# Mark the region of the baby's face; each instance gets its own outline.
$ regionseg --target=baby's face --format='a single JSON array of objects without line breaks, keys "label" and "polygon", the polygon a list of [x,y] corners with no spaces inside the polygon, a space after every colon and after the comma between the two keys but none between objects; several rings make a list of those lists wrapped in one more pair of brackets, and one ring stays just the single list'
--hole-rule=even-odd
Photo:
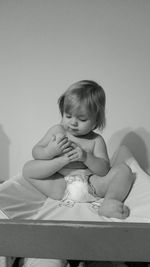
[{"label": "baby's face", "polygon": [[76,111],[76,110],[68,112],[64,112],[63,115],[62,119],[62,123],[64,126],[72,135],[77,136],[81,136],[89,134],[95,127],[95,118],[92,118],[92,116],[89,116],[87,110],[83,108],[79,109],[81,110]]}]

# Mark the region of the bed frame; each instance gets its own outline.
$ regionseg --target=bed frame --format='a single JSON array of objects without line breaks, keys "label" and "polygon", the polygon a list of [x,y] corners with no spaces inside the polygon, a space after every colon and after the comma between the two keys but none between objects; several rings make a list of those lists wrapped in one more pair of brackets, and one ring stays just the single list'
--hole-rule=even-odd
[{"label": "bed frame", "polygon": [[150,224],[146,223],[98,222],[88,222],[66,221],[15,220],[0,219],[0,255],[3,256],[24,257],[45,258],[76,259],[100,261],[123,261],[150,262]]}]

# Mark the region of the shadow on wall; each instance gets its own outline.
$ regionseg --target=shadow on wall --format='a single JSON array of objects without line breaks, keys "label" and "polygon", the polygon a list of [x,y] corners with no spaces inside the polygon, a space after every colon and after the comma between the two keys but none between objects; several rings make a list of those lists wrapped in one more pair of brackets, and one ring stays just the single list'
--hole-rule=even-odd
[{"label": "shadow on wall", "polygon": [[8,137],[5,133],[3,129],[2,125],[0,125],[0,182],[8,179],[9,177],[9,149],[10,141]]},{"label": "shadow on wall", "polygon": [[110,157],[111,158],[116,150],[120,145],[125,145],[129,148],[133,155],[139,163],[142,168],[147,172],[150,174],[150,133],[148,132],[143,128],[139,128],[133,131],[131,128],[126,128],[122,130],[115,133],[110,139],[108,143],[108,150]]}]

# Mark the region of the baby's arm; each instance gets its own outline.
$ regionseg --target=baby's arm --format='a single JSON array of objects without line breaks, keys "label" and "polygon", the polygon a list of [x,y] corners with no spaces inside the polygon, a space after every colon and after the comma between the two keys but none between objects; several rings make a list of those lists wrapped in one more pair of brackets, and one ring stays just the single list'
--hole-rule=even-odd
[{"label": "baby's arm", "polygon": [[32,154],[34,159],[40,159],[42,160],[51,159],[64,153],[68,152],[70,148],[70,142],[66,136],[66,134],[64,128],[60,125],[55,125],[47,131],[47,132],[41,140],[34,146],[32,150]]},{"label": "baby's arm", "polygon": [[105,142],[102,136],[98,135],[95,140],[95,143],[94,148],[92,153],[87,151],[86,156],[84,163],[92,172],[100,176],[105,176],[108,172],[110,169],[110,164],[109,159]]},{"label": "baby's arm", "polygon": [[105,176],[108,172],[110,168],[110,165],[106,147],[105,143],[102,137],[101,136],[97,136],[95,140],[95,143],[93,151],[91,152],[84,150],[81,146],[74,144],[74,149],[71,151],[67,153],[70,157],[71,161],[81,161],[94,173],[100,176]]}]

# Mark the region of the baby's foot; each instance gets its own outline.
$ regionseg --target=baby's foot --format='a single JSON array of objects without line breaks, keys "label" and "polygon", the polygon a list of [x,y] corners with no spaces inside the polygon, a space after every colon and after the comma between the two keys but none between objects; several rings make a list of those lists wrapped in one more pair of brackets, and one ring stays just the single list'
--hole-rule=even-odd
[{"label": "baby's foot", "polygon": [[121,201],[113,199],[104,199],[104,200],[101,206],[98,211],[99,215],[103,216],[116,218],[120,219],[124,219],[128,217],[130,212],[128,207],[124,205],[125,204],[121,202]]}]

